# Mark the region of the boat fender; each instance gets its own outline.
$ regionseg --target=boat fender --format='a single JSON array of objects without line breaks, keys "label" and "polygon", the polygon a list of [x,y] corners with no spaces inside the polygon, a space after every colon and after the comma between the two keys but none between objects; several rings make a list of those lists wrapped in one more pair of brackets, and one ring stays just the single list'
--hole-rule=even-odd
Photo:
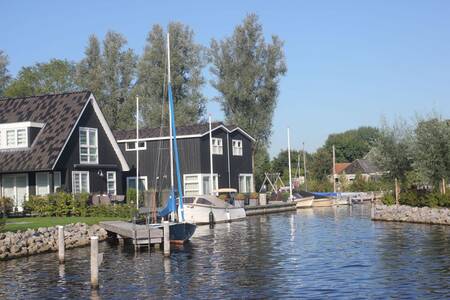
[{"label": "boat fender", "polygon": [[213,214],[212,209],[209,214],[209,224],[212,225],[215,223],[214,216],[214,212]]}]

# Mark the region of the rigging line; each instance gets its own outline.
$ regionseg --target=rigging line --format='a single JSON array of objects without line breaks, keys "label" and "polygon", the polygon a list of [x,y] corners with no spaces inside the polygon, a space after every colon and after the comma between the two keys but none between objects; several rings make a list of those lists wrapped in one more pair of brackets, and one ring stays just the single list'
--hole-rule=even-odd
[{"label": "rigging line", "polygon": [[[155,190],[158,191],[162,191],[163,183],[163,173],[165,172],[161,172],[161,167],[162,161],[161,150],[163,141],[161,139],[158,141],[157,154],[157,163],[155,166],[154,175],[155,173]],[[164,123],[164,119],[165,111],[164,109],[165,99],[167,95],[166,82],[166,78],[167,76],[164,71],[164,73],[162,91],[163,92],[161,102],[161,111],[160,126],[159,137],[162,137],[163,133]],[[167,65],[167,61],[164,57],[164,70],[166,69]],[[160,200],[160,193],[157,194],[159,195],[157,200]],[[159,178],[159,180],[156,179]]]}]

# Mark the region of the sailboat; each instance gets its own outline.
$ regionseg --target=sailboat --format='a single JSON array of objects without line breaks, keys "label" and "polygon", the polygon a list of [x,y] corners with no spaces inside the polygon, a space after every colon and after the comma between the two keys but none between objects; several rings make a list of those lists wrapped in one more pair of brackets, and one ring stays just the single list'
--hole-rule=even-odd
[{"label": "sailboat", "polygon": [[[170,36],[167,32],[167,44],[168,66],[168,95],[169,111],[170,151],[170,175],[171,181],[170,192],[166,207],[159,212],[159,216],[165,218],[171,218],[172,220],[169,225],[170,233],[170,239],[171,243],[175,243],[182,244],[189,240],[195,232],[196,228],[196,225],[188,222],[186,222],[184,214],[182,182],[181,180],[180,166],[177,143],[177,138],[175,122],[174,104],[171,86],[170,65]],[[175,193],[174,174],[174,160],[175,162],[175,166],[178,194],[178,206],[177,203],[177,198]]]}]

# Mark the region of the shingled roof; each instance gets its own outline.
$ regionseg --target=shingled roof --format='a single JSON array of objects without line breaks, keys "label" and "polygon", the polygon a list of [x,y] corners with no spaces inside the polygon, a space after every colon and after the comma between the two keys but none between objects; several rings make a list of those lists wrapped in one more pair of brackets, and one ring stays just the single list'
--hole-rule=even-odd
[{"label": "shingled roof", "polygon": [[[203,135],[209,132],[209,123],[199,123],[194,125],[178,126],[176,128],[178,137],[186,136],[199,135]],[[160,138],[165,138],[169,137],[169,127],[163,127],[161,133],[161,128],[145,128],[139,129],[139,139]],[[113,132],[115,137],[118,141],[128,140],[136,139],[136,130],[118,130]],[[213,129],[221,127],[230,132],[236,130],[240,130],[250,138],[253,139],[250,135],[236,125],[225,125],[221,122],[214,122],[211,124]]]},{"label": "shingled roof", "polygon": [[381,171],[375,164],[368,160],[364,159],[357,159],[349,166],[344,171],[348,174],[355,174],[359,173],[366,174],[370,174],[377,173]]},{"label": "shingled roof", "polygon": [[5,99],[0,100],[0,123],[29,122],[43,123],[44,127],[40,131],[34,143],[29,148],[18,150],[10,149],[0,150],[0,172],[21,172],[32,171],[51,170],[55,163],[80,115],[89,99],[91,93],[87,91],[78,92],[37,96]]}]

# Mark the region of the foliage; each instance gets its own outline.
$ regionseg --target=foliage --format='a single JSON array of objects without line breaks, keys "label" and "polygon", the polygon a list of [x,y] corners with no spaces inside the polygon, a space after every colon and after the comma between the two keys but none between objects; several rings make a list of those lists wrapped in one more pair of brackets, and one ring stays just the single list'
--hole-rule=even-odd
[{"label": "foliage", "polygon": [[0,50],[0,97],[2,96],[8,84],[11,79],[8,68],[7,67],[9,63],[8,57],[3,50]]},{"label": "foliage", "polygon": [[209,55],[211,66],[210,70],[214,78],[211,82],[212,86],[221,94],[216,99],[220,104],[225,115],[227,123],[237,124],[256,139],[253,150],[253,154],[255,161],[254,167],[260,181],[267,162],[267,157],[264,153],[267,149],[272,131],[272,122],[279,92],[279,83],[281,76],[285,74],[287,70],[282,41],[274,34],[270,43],[266,43],[261,25],[255,14],[249,14],[242,23],[236,27],[231,37],[227,37],[220,41],[212,40]]},{"label": "foliage", "polygon": [[126,48],[127,42],[126,38],[122,34],[112,31],[108,31],[103,42],[103,47],[101,49],[99,40],[94,36],[89,37],[88,45],[85,51],[85,56],[77,66],[77,81],[82,88],[92,90],[95,94],[103,113],[112,129],[127,128],[135,122],[131,117],[134,112],[134,99],[132,99],[131,94],[136,75],[137,56],[132,49]]},{"label": "foliage", "polygon": [[361,174],[356,174],[356,176],[352,183],[349,183],[346,188],[345,191],[352,192],[363,192],[380,191],[387,190],[391,187],[389,181],[386,181],[382,179],[373,180],[373,179],[366,180]]},{"label": "foliage", "polygon": [[[271,172],[275,173],[279,173],[283,181],[287,183],[289,182],[288,167],[288,150],[281,150],[277,156],[272,159],[271,164]],[[291,150],[291,160],[292,176],[294,177],[299,175],[298,173],[300,172],[300,176],[304,176],[304,170],[303,151]],[[312,158],[312,154],[306,153],[307,161],[311,162]],[[300,163],[300,169],[297,168]]]},{"label": "foliage", "polygon": [[245,200],[247,199],[246,195],[242,193],[238,193],[237,195],[236,193],[235,200]]},{"label": "foliage", "polygon": [[[413,189],[408,189],[401,192],[399,196],[399,205],[406,205],[416,207],[450,207],[450,193],[443,194],[438,192],[432,191]],[[382,200],[383,204],[388,205],[395,205],[395,196],[391,193],[387,193]]]},{"label": "foliage", "polygon": [[396,203],[395,198],[391,193],[386,193],[383,197],[382,199],[382,203],[386,205],[394,205]]},{"label": "foliage", "polygon": [[308,190],[314,192],[332,192],[333,190],[333,183],[326,179],[324,180],[320,180],[312,179],[308,181]]},{"label": "foliage", "polygon": [[43,94],[69,92],[76,90],[78,87],[75,82],[75,64],[66,60],[53,59],[46,63],[38,63],[32,66],[22,68],[15,79],[10,83],[4,92],[5,97],[19,97]]},{"label": "foliage", "polygon": [[281,195],[281,200],[283,201],[287,201],[289,199],[290,193],[288,192],[282,192]]},{"label": "foliage", "polygon": [[255,155],[254,160],[254,173],[255,187],[258,191],[261,186],[264,180],[265,176],[265,172],[268,172],[271,168],[271,163],[269,154],[266,148],[261,148],[253,155]]},{"label": "foliage", "polygon": [[0,215],[5,215],[5,216],[9,214],[13,211],[14,205],[13,199],[6,197],[0,197]]},{"label": "foliage", "polygon": [[[194,32],[189,26],[176,22],[172,22],[167,26],[170,37],[171,83],[175,105],[175,116],[177,125],[184,125],[198,122],[204,116],[206,99],[201,92],[205,82],[202,72],[205,62],[203,47],[194,41]],[[167,82],[167,37],[161,25],[154,25],[152,29],[148,34],[146,46],[137,66],[138,80],[133,94],[139,95],[143,110],[143,121],[146,127],[159,127],[162,123],[162,117],[167,123],[169,119],[167,106],[162,116],[162,99],[167,97],[165,86]]]},{"label": "foliage", "polygon": [[365,157],[376,143],[380,136],[380,132],[377,128],[371,127],[360,127],[356,129],[346,131],[342,133],[332,134],[329,135],[324,145],[316,151],[312,158],[310,165],[311,176],[319,180],[323,180],[332,173],[332,147],[335,146],[336,162],[352,162],[357,159]]},{"label": "foliage", "polygon": [[26,201],[24,205],[25,211],[33,215],[42,217],[47,216],[52,216],[61,217],[68,216],[91,217],[118,217],[127,218],[131,217],[135,210],[134,206],[130,204],[112,205],[104,205],[90,206],[88,205],[89,195],[87,194],[72,195],[67,193],[60,192],[60,193],[51,194],[47,196],[30,196],[28,201]]},{"label": "foliage", "polygon": [[249,198],[252,199],[258,199],[259,197],[259,193],[255,192],[251,192],[253,193],[250,193]]}]

